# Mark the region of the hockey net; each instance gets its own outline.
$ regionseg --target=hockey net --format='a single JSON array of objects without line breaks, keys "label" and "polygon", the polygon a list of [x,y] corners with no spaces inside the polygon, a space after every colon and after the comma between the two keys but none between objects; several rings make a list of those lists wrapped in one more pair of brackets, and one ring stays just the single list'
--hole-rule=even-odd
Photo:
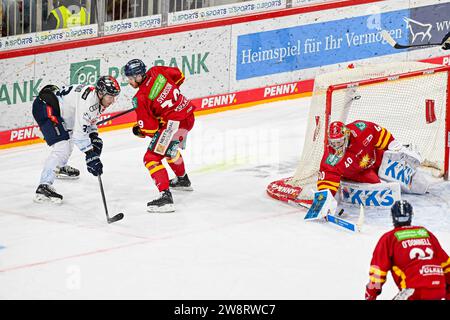
[{"label": "hockey net", "polygon": [[364,120],[374,122],[388,129],[394,137],[404,144],[414,144],[424,159],[422,165],[431,168],[434,175],[448,177],[448,142],[450,131],[450,119],[446,119],[450,103],[449,95],[450,87],[449,75],[450,67],[418,62],[398,62],[379,65],[370,65],[323,74],[316,77],[310,107],[306,132],[302,154],[294,176],[272,182],[267,188],[268,195],[278,200],[303,204],[311,204],[316,186],[318,172],[326,143],[326,130],[330,122],[338,120],[347,123],[357,120]]}]

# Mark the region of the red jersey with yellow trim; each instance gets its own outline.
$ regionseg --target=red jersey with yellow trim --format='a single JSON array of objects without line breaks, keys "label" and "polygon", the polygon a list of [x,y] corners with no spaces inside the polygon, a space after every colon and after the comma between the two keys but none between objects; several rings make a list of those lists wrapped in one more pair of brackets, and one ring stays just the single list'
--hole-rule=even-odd
[{"label": "red jersey with yellow trim", "polygon": [[317,185],[317,190],[329,189],[334,196],[337,191],[342,178],[349,180],[365,183],[376,183],[380,182],[378,175],[378,169],[381,164],[382,157],[389,144],[394,138],[388,130],[371,122],[358,120],[345,126],[350,130],[349,144],[344,154],[340,157],[334,154],[334,150],[330,147],[326,148],[320,166],[320,170]]},{"label": "red jersey with yellow trim", "polygon": [[177,121],[181,121],[185,119],[194,112],[195,107],[190,100],[183,96],[180,92],[179,87],[184,81],[184,75],[178,68],[159,66],[154,66],[146,72],[147,77],[139,87],[139,89],[132,101],[137,115],[137,122],[143,134],[151,136],[159,129],[164,127],[169,120]]},{"label": "red jersey with yellow trim", "polygon": [[393,279],[400,290],[406,288],[423,288],[432,289],[447,288],[447,296],[450,291],[450,260],[448,255],[442,248],[436,237],[424,227],[416,226],[406,226],[395,228],[382,236],[378,242],[373,253],[369,274],[370,280],[366,290],[373,299],[381,292],[381,288],[386,280],[387,272],[391,271]]}]

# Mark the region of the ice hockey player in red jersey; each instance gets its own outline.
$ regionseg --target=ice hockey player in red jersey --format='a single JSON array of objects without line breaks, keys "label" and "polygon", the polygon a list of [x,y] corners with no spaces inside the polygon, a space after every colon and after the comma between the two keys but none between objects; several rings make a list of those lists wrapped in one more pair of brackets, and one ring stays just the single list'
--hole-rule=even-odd
[{"label": "ice hockey player in red jersey", "polygon": [[[184,75],[178,68],[159,66],[152,67],[147,71],[144,63],[138,59],[132,59],[124,66],[124,74],[128,79],[129,84],[134,88],[139,89],[132,101],[137,117],[137,123],[133,128],[133,133],[137,136],[143,138],[147,136],[151,138],[149,146],[144,156],[144,163],[160,192],[160,197],[147,203],[147,210],[151,212],[175,212],[172,195],[169,188],[192,191],[191,183],[185,171],[185,166],[179,148],[185,149],[187,133],[192,129],[195,121],[194,114],[195,106],[181,93],[179,88],[184,80]],[[177,177],[169,181],[168,173],[161,161],[165,158]]]},{"label": "ice hockey player in red jersey", "polygon": [[411,204],[405,200],[395,201],[391,209],[394,229],[384,234],[378,242],[374,250],[369,273],[370,280],[366,287],[365,300],[375,300],[381,292],[389,270],[393,278],[400,291],[393,299],[402,300],[431,300],[450,299],[450,258],[440,245],[436,237],[426,228],[418,226],[411,226],[413,211]]},{"label": "ice hockey player in red jersey", "polygon": [[371,122],[358,120],[346,125],[339,121],[332,122],[329,127],[328,134],[328,147],[325,151],[321,162],[317,186],[318,191],[329,189],[334,196],[339,188],[341,178],[363,183],[379,183],[380,179],[378,175],[378,170],[381,164],[384,151],[388,149],[392,150],[397,149],[399,144],[388,130]]}]

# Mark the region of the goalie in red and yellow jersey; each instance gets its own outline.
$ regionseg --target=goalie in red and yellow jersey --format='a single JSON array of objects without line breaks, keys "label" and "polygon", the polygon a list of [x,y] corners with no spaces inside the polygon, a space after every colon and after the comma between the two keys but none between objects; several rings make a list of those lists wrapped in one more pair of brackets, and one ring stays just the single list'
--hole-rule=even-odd
[{"label": "goalie in red and yellow jersey", "polygon": [[324,153],[320,166],[319,177],[317,183],[317,188],[319,191],[329,189],[334,196],[339,188],[341,179],[351,180],[362,183],[379,183],[380,179],[378,175],[378,170],[381,164],[384,151],[391,147],[397,147],[398,143],[388,130],[372,122],[357,120],[346,125],[339,121],[332,122],[329,127],[328,134],[328,145]]},{"label": "goalie in red and yellow jersey", "polygon": [[430,231],[423,227],[411,225],[413,213],[413,209],[410,203],[405,200],[395,202],[391,209],[394,229],[384,234],[378,242],[374,250],[369,272],[370,280],[366,287],[365,300],[375,300],[381,292],[389,270],[393,278],[400,291],[393,300],[433,300],[450,299],[450,259],[448,255],[443,249],[437,239]]},{"label": "goalie in red and yellow jersey", "polygon": [[[124,74],[132,87],[138,90],[132,101],[137,117],[137,123],[133,128],[133,133],[140,138],[148,137],[152,138],[144,157],[144,163],[156,185],[160,193],[160,197],[147,203],[147,210],[151,212],[171,212],[175,210],[172,195],[169,188],[192,191],[191,183],[186,173],[183,159],[179,150],[185,148],[187,134],[193,127],[195,121],[194,114],[195,106],[180,91],[179,87],[184,81],[184,75],[178,68],[159,66],[154,66],[147,71],[144,63],[138,59],[132,59],[124,66]],[[177,177],[169,181],[168,173],[161,161],[165,158]]]}]

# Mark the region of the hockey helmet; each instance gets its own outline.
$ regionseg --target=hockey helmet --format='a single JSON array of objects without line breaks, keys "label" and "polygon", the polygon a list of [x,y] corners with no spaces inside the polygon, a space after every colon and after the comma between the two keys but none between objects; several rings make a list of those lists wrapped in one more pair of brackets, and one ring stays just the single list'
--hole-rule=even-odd
[{"label": "hockey helmet", "polygon": [[342,121],[335,121],[330,124],[328,132],[328,145],[335,150],[335,154],[339,156],[343,155],[348,144],[349,136],[349,131]]},{"label": "hockey helmet", "polygon": [[391,212],[394,226],[396,227],[403,226],[407,226],[411,225],[413,213],[413,209],[411,205],[408,201],[404,200],[399,200],[394,203],[391,208]]},{"label": "hockey helmet", "polygon": [[105,95],[109,95],[115,97],[119,95],[121,90],[118,82],[114,77],[110,76],[101,76],[98,80],[95,87],[97,92],[104,96]]},{"label": "hockey helmet", "polygon": [[123,73],[126,77],[134,77],[140,75],[145,75],[146,71],[146,67],[143,61],[139,59],[132,59],[124,66]]}]

